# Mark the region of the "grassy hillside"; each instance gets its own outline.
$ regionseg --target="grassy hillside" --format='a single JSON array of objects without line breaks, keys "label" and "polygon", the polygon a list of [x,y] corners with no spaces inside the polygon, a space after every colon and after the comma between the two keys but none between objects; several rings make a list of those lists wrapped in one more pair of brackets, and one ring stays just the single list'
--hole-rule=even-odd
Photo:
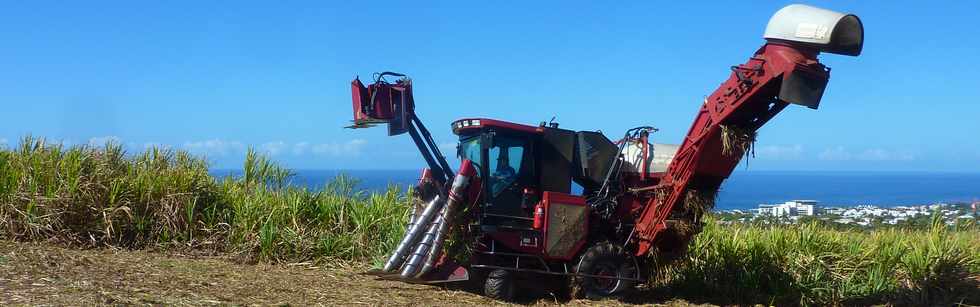
[{"label": "grassy hillside", "polygon": [[[139,153],[125,153],[120,145],[111,143],[97,148],[82,146],[66,148],[27,136],[16,147],[0,149],[0,239],[24,241],[48,241],[76,247],[187,248],[240,255],[246,259],[269,262],[335,259],[376,262],[398,242],[406,220],[409,200],[395,186],[382,193],[357,192],[355,179],[340,177],[319,191],[289,185],[290,171],[249,150],[241,178],[215,178],[209,175],[206,161],[185,152],[155,148]],[[669,265],[653,265],[652,285],[688,299],[727,303],[840,304],[895,302],[916,303],[974,301],[980,276],[980,230],[974,225],[950,228],[936,220],[930,229],[894,229],[875,231],[837,230],[814,224],[787,226],[740,225],[724,227],[708,219],[704,230],[689,246],[688,255]]]},{"label": "grassy hillside", "polygon": [[183,246],[235,253],[254,259],[269,261],[297,261],[325,257],[362,261],[384,253],[400,238],[408,206],[403,194],[393,187],[384,193],[367,194],[355,190],[355,180],[341,176],[319,192],[288,185],[290,172],[252,151],[247,154],[243,175],[239,178],[215,178],[209,175],[206,161],[182,151],[154,148],[141,153],[126,154],[120,145],[111,143],[99,148],[82,146],[67,148],[28,137],[15,147],[0,151],[0,237],[17,240],[52,241],[85,247],[112,246],[139,248],[150,246]]}]

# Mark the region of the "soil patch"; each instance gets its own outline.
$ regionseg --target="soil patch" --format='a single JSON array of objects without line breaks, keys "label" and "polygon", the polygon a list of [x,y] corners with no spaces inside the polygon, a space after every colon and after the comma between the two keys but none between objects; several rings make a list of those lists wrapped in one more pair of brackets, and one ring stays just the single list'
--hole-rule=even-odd
[{"label": "soil patch", "polygon": [[[416,285],[378,279],[358,273],[367,270],[365,265],[342,263],[329,265],[308,263],[280,264],[242,264],[227,256],[206,256],[168,252],[97,249],[82,250],[62,247],[54,244],[0,241],[0,305],[176,305],[189,306],[226,305],[343,305],[416,305],[431,306],[506,305],[471,292],[424,285]],[[551,296],[528,297],[523,303],[531,305],[551,305],[556,304],[609,306],[629,304],[622,301],[583,301],[559,302]],[[638,296],[625,300],[629,302],[678,306],[690,306],[686,301],[659,299],[648,291],[639,291]]]}]

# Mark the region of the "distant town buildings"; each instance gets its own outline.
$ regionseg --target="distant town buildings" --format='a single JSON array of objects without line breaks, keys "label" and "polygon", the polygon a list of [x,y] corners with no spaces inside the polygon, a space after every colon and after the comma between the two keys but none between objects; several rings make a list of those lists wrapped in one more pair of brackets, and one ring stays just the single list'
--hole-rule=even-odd
[{"label": "distant town buildings", "polygon": [[780,223],[794,223],[802,217],[811,217],[832,223],[866,226],[877,224],[899,225],[914,220],[920,220],[938,214],[946,224],[953,225],[968,220],[975,220],[979,218],[976,213],[978,207],[980,207],[980,202],[952,204],[940,203],[926,205],[908,206],[879,207],[870,205],[821,207],[816,200],[793,200],[778,204],[760,204],[758,208],[747,211],[737,210],[721,211],[731,217],[727,222],[747,222],[761,218],[766,219],[776,218]]},{"label": "distant town buildings", "polygon": [[755,210],[758,215],[782,217],[813,216],[817,214],[818,207],[817,206],[817,201],[813,200],[791,200],[793,201],[788,201],[782,204],[771,205],[767,204],[761,204],[758,209]]}]

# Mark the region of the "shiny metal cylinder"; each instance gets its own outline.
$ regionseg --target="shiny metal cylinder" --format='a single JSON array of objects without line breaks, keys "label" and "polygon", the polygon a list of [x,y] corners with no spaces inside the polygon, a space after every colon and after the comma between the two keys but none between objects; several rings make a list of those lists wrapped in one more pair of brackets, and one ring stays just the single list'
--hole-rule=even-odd
[{"label": "shiny metal cylinder", "polygon": [[436,196],[425,208],[416,220],[408,230],[403,238],[384,266],[383,271],[388,272],[392,272],[396,270],[400,267],[407,255],[417,243],[420,237],[429,227],[431,223],[443,206],[442,196]]},{"label": "shiny metal cylinder", "polygon": [[411,229],[411,228],[415,223],[416,222],[420,212],[424,208],[413,201],[412,207],[409,213],[409,218],[408,222],[406,226],[406,229]]},{"label": "shiny metal cylinder", "polygon": [[451,226],[452,218],[455,213],[455,209],[462,201],[462,197],[460,196],[469,184],[469,176],[457,175],[454,180],[452,187],[449,193],[449,198],[444,208],[441,212],[443,222],[440,224],[431,248],[422,267],[416,275],[417,278],[429,272],[434,268],[436,262],[442,254],[442,250],[448,233]]},{"label": "shiny metal cylinder", "polygon": [[[441,227],[441,225],[445,225],[444,215],[440,214],[432,223],[420,241],[416,245],[413,253],[409,257],[402,268],[401,274],[402,278],[410,278],[415,277],[423,262],[432,250],[437,234]],[[445,206],[442,210],[445,211]]]}]

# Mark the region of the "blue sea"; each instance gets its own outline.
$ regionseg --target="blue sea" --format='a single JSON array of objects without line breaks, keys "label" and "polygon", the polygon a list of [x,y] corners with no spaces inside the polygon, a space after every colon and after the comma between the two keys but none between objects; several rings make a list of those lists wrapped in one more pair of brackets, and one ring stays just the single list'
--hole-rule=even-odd
[{"label": "blue sea", "polygon": [[[716,209],[723,210],[755,208],[759,204],[777,203],[797,199],[810,199],[819,201],[823,206],[846,206],[863,205],[890,206],[930,204],[940,202],[967,202],[980,198],[980,173],[885,172],[824,172],[802,171],[736,171],[723,185],[718,197]],[[359,179],[358,188],[371,191],[381,191],[392,185],[409,186],[416,182],[420,172],[416,170],[297,170],[290,184],[319,188],[342,173]],[[232,170],[219,170],[212,173],[219,176],[234,175],[241,172]]]}]

